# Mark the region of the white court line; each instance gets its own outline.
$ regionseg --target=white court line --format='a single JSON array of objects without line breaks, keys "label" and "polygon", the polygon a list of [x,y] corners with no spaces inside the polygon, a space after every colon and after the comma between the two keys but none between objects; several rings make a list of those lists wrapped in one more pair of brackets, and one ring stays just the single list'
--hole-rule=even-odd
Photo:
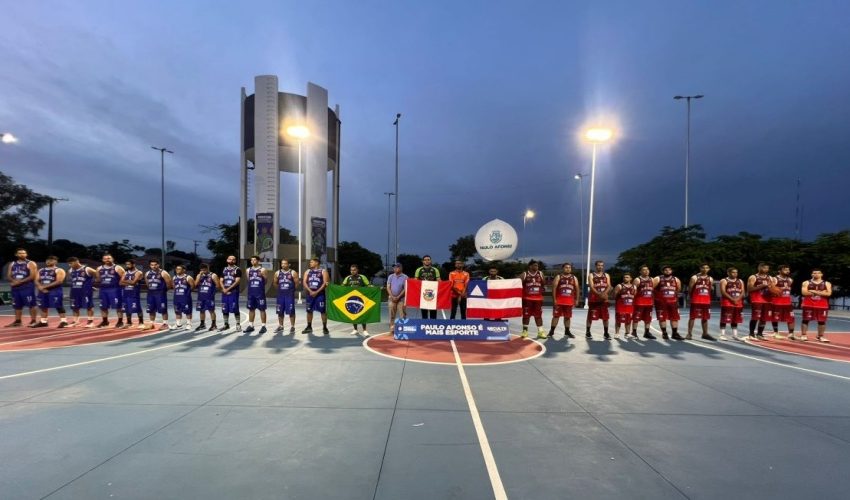
[{"label": "white court line", "polygon": [[[773,365],[802,371],[821,375],[850,381],[850,377],[796,366],[776,362],[738,353],[724,349],[719,348],[700,342],[699,343],[691,342],[691,345],[693,345],[709,349],[760,362]],[[661,332],[654,327],[650,328],[660,334]]]},{"label": "white court line", "polygon": [[140,351],[139,351],[81,362],[25,372],[18,373],[2,376],[0,376],[0,380],[15,378],[30,375],[54,371],[62,369],[98,363],[137,355],[174,347],[207,338],[214,335],[219,335],[219,332],[212,332],[212,333],[176,343]]},{"label": "white court line", "polygon": [[507,495],[505,490],[483,426],[480,417],[476,404],[473,398],[460,356],[456,348],[455,341],[451,340],[451,344],[459,374],[480,446],[493,490],[494,496],[496,500],[507,500]]}]

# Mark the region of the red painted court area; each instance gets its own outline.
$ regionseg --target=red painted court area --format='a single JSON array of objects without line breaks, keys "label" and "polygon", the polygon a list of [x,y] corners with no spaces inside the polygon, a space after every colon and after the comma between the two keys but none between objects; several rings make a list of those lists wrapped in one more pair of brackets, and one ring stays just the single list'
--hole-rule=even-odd
[{"label": "red painted court area", "polygon": [[816,340],[816,334],[810,332],[808,336],[809,340],[804,342],[799,340],[793,341],[785,339],[778,340],[770,338],[764,341],[746,341],[751,345],[767,349],[819,358],[845,362],[850,362],[850,332],[827,332],[826,336],[830,341],[830,343],[821,343]]},{"label": "red painted court area", "polygon": [[[76,346],[145,337],[159,332],[155,330],[140,331],[135,324],[132,328],[124,329],[117,329],[113,327],[97,328],[72,327],[58,328],[59,319],[51,319],[47,328],[30,328],[26,327],[0,328],[0,352],[9,351],[47,349]],[[115,320],[111,319],[111,324],[115,325]],[[101,321],[97,317],[96,322]]]},{"label": "red painted court area", "polygon": [[[537,342],[513,336],[510,341],[456,341],[455,344],[463,364],[499,364],[515,362],[533,358],[541,355],[544,351],[543,345]],[[447,341],[402,341],[394,340],[391,334],[382,334],[367,339],[363,344],[369,349],[378,354],[398,359],[430,363],[449,364],[455,365],[455,359],[451,344]]]}]

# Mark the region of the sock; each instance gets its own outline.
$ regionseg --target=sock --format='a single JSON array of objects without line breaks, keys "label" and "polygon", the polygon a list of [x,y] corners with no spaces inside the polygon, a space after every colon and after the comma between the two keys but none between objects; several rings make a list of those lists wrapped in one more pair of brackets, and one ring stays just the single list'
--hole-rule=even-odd
[{"label": "sock", "polygon": [[790,327],[789,325],[789,334],[792,335],[794,334],[794,327]]},{"label": "sock", "polygon": [[750,320],[749,325],[749,332],[751,336],[755,334],[755,330],[757,322],[757,320]]},{"label": "sock", "polygon": [[522,330],[523,332],[527,332],[528,330],[528,325],[523,325]]},{"label": "sock", "polygon": [[738,334],[737,328],[733,326],[732,331],[733,336],[737,336]]},{"label": "sock", "polygon": [[552,334],[554,334],[555,331],[555,327],[550,327],[549,333]]},{"label": "sock", "polygon": [[757,331],[758,335],[763,335],[763,332],[765,328],[765,324],[759,324],[758,329]]},{"label": "sock", "polygon": [[662,332],[662,334],[666,335],[667,334],[667,330],[666,326],[664,326],[660,327],[660,328]]},{"label": "sock", "polygon": [[772,328],[774,333],[778,333],[778,322],[772,322]]},{"label": "sock", "polygon": [[722,325],[720,328],[720,334],[723,336],[725,336],[726,330],[725,325]]},{"label": "sock", "polygon": [[608,327],[607,325],[603,325],[603,329],[606,334],[608,333]]}]

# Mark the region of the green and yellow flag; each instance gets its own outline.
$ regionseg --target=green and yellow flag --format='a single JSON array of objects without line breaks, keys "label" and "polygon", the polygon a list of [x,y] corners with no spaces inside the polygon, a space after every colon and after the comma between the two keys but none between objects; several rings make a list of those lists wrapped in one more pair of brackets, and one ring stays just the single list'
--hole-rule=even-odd
[{"label": "green and yellow flag", "polygon": [[329,320],[346,323],[377,323],[381,321],[380,311],[381,293],[381,287],[354,287],[330,284],[327,289],[328,304],[327,315]]}]

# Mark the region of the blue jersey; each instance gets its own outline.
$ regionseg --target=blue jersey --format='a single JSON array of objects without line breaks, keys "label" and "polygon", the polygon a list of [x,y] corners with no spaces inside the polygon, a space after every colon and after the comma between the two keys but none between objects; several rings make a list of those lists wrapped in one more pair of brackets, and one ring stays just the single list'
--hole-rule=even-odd
[{"label": "blue jersey", "polygon": [[[28,266],[31,261],[25,260],[24,262],[16,261],[11,264],[11,274],[13,279],[17,280],[21,280],[26,278],[30,276],[30,270]],[[19,286],[15,289],[22,289],[34,288],[34,283],[31,281]]]},{"label": "blue jersey", "polygon": [[114,266],[105,266],[105,265],[98,268],[98,272],[100,279],[100,285],[99,285],[101,289],[110,288],[117,288],[119,285],[120,278]]},{"label": "blue jersey", "polygon": [[[241,277],[241,268],[234,266],[226,266],[222,272],[222,287],[225,288],[232,286],[235,282],[237,277]],[[235,287],[229,294],[225,292],[225,295],[239,294],[239,288]]]},{"label": "blue jersey", "polygon": [[278,273],[278,277],[277,281],[279,294],[293,294],[295,290],[296,285],[293,274],[293,270],[280,270]]},{"label": "blue jersey", "polygon": [[[140,296],[139,295],[141,284],[141,279],[134,284],[135,285],[127,284],[123,285],[124,296],[136,297]],[[136,278],[137,274],[141,274],[141,271],[136,269],[132,270],[128,270],[125,272],[124,279],[126,281],[131,281]]]},{"label": "blue jersey", "polygon": [[[50,285],[56,281],[57,270],[54,266],[53,268],[43,268],[39,270],[38,277],[39,283],[42,285]],[[61,282],[59,286],[50,290],[57,289],[61,289]]]},{"label": "blue jersey", "polygon": [[190,286],[188,282],[188,275],[179,276],[181,275],[175,275],[173,279],[173,283],[174,297],[175,301],[184,300],[191,297]]},{"label": "blue jersey", "polygon": [[210,300],[214,300],[216,291],[216,288],[212,273],[199,273],[196,278],[198,291],[198,301]]},{"label": "blue jersey", "polygon": [[253,267],[248,269],[248,294],[256,296],[264,295],[265,291],[265,278],[262,273],[263,269],[262,267],[258,268]]},{"label": "blue jersey", "polygon": [[84,265],[79,268],[70,270],[71,289],[80,290],[87,292],[92,290],[93,277],[88,272],[88,268]]},{"label": "blue jersey", "polygon": [[152,270],[147,272],[145,276],[149,293],[150,294],[164,295],[166,286],[165,280],[163,279],[161,270],[155,271]]},{"label": "blue jersey", "polygon": [[307,286],[309,289],[314,291],[320,288],[324,282],[323,271],[322,269],[311,269],[307,271],[306,276]]}]

